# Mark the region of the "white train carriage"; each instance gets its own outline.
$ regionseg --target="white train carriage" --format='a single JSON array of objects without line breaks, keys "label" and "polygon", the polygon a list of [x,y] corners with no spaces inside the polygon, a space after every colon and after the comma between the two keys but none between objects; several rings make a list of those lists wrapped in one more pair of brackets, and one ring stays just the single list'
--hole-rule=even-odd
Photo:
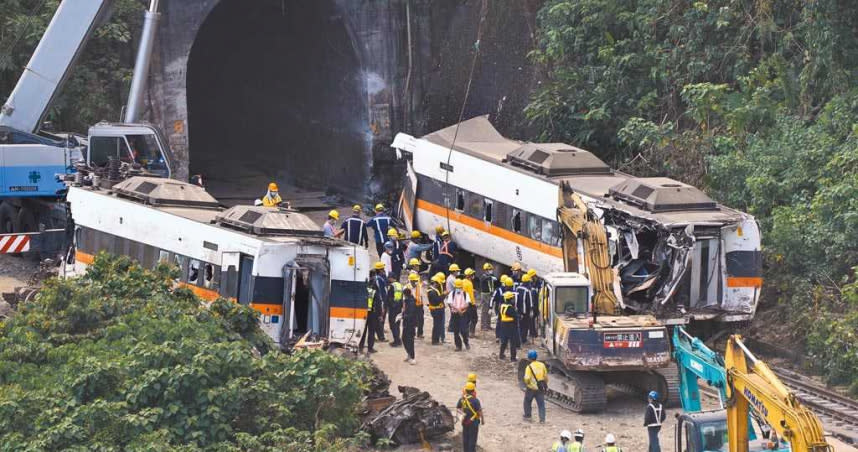
[{"label": "white train carriage", "polygon": [[[716,203],[696,188],[668,178],[637,178],[615,171],[590,152],[562,143],[529,143],[504,138],[484,116],[462,122],[419,138],[398,133],[392,146],[409,157],[406,182],[399,205],[407,225],[431,234],[437,224],[449,229],[460,248],[475,255],[508,266],[518,261],[544,274],[556,271],[586,271],[577,256],[583,256],[582,241],[568,233],[558,221],[558,208],[569,207],[568,196],[578,195],[606,228],[616,280],[614,284],[622,306],[636,311],[674,308],[670,315],[727,321],[746,321],[754,316],[762,282],[759,228],[752,216]],[[564,258],[564,247],[570,251]]]},{"label": "white train carriage", "polygon": [[67,265],[69,274],[80,274],[100,251],[129,256],[149,267],[166,260],[177,264],[181,270],[180,285],[187,287],[203,299],[212,300],[223,297],[251,307],[259,312],[261,328],[276,342],[282,344],[309,331],[315,336],[343,345],[356,345],[365,326],[366,314],[366,283],[370,266],[368,251],[343,241],[324,238],[315,223],[300,213],[260,207],[238,206],[225,210],[220,208],[217,201],[200,187],[169,179],[134,177],[117,184],[110,191],[76,187],[70,188],[67,198],[75,226],[75,262]]}]

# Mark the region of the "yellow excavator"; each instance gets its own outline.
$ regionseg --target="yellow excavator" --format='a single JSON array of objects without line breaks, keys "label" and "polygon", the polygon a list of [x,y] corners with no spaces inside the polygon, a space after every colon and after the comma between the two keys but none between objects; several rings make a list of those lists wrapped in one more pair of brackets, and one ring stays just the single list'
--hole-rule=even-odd
[{"label": "yellow excavator", "polygon": [[727,375],[727,428],[729,452],[749,452],[749,427],[748,418],[751,406],[779,437],[789,442],[792,452],[833,452],[833,448],[826,442],[821,422],[808,408],[802,405],[791,391],[787,389],[770,368],[763,362],[757,359],[744,345],[739,335],[732,335],[728,340],[725,353],[725,364]]}]

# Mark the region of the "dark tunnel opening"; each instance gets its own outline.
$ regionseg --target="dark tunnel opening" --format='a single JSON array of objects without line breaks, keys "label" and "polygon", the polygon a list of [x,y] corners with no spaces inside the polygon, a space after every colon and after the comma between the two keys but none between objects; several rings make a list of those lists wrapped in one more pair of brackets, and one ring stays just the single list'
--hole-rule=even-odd
[{"label": "dark tunnel opening", "polygon": [[359,58],[345,23],[332,0],[297,1],[261,0],[250,2],[242,0],[224,0],[215,7],[199,30],[189,57],[187,79],[189,139],[189,165],[191,174],[202,174],[210,191],[220,199],[242,199],[262,196],[270,180],[311,190],[363,191],[369,171],[370,153],[365,87]]}]

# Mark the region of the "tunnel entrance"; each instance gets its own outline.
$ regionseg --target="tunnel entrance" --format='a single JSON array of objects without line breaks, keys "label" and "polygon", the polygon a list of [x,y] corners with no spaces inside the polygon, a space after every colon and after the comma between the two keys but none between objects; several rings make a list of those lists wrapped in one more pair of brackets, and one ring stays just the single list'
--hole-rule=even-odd
[{"label": "tunnel entrance", "polygon": [[344,20],[332,0],[301,1],[297,0],[222,0],[211,12],[199,30],[189,56],[187,80],[190,173],[203,175],[208,189],[219,199],[247,199],[263,196],[269,181],[314,190],[363,191],[369,171],[370,149],[365,89],[359,57]]}]

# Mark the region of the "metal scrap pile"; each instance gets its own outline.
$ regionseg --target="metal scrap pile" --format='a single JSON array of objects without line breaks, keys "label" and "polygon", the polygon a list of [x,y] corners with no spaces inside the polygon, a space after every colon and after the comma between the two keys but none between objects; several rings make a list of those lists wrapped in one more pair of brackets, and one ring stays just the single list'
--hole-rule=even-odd
[{"label": "metal scrap pile", "polygon": [[412,387],[401,386],[397,387],[404,398],[393,403],[365,423],[363,429],[371,433],[374,438],[386,438],[397,444],[405,444],[421,442],[446,434],[454,429],[454,417],[448,408],[434,400],[427,392]]}]

